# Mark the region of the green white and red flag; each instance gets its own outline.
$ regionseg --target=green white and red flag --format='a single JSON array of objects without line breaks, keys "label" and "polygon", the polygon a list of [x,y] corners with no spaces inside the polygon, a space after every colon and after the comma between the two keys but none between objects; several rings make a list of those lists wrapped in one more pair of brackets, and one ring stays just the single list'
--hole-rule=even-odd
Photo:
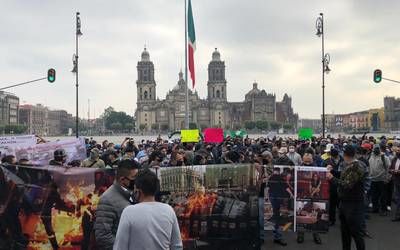
[{"label": "green white and red flag", "polygon": [[194,89],[195,85],[195,72],[194,57],[194,53],[196,49],[196,40],[194,23],[192,10],[191,1],[192,0],[189,0],[188,11],[188,60],[188,64],[191,77],[192,81],[192,86]]}]

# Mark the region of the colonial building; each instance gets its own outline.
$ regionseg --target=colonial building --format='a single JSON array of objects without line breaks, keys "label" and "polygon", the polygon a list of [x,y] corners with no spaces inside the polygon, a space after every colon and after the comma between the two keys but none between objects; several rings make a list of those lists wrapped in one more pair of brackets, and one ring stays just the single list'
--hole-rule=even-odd
[{"label": "colonial building", "polygon": [[0,124],[3,125],[14,125],[18,123],[18,116],[19,98],[13,94],[2,91],[0,91]]},{"label": "colonial building", "polygon": [[384,110],[385,122],[385,126],[388,131],[399,131],[400,129],[400,98],[390,97],[385,97],[384,100]]},{"label": "colonial building", "polygon": [[[189,90],[189,112],[190,122],[200,128],[213,127],[219,127],[229,129],[236,129],[242,127],[245,121],[257,121],[261,120],[276,121],[283,123],[289,123],[295,126],[299,117],[294,113],[291,105],[292,100],[286,93],[282,102],[276,102],[276,96],[258,88],[257,82],[253,84],[253,88],[246,94],[244,102],[228,102],[227,97],[227,83],[225,75],[225,62],[221,60],[221,56],[217,49],[212,54],[212,58],[208,66],[207,99],[201,99],[196,91]],[[186,85],[183,77],[183,73],[179,71],[177,85],[167,93],[166,98],[161,100],[156,96],[156,84],[154,76],[154,64],[150,59],[150,55],[146,48],[145,48],[141,55],[141,59],[137,65],[138,78],[136,82],[137,88],[137,93],[136,128],[140,131],[160,130],[165,131],[179,130],[184,128],[185,112],[185,91]]]}]

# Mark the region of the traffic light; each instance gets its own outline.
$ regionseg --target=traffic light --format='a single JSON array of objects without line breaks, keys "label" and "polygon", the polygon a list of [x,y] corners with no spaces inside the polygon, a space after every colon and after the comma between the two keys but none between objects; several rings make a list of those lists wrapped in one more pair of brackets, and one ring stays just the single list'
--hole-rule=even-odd
[{"label": "traffic light", "polygon": [[56,73],[55,69],[52,68],[48,70],[47,74],[47,78],[48,82],[53,83],[55,81],[56,77]]},{"label": "traffic light", "polygon": [[381,82],[382,78],[382,71],[380,69],[376,69],[374,72],[373,79],[375,83],[377,83]]}]

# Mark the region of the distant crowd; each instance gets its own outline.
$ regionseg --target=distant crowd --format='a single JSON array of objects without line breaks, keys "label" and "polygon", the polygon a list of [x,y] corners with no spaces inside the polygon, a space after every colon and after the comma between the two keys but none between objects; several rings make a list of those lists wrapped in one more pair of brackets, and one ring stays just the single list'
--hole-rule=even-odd
[{"label": "distant crowd", "polygon": [[[106,140],[100,143],[92,138],[86,140],[87,160],[66,162],[67,155],[63,149],[59,149],[54,152],[54,159],[49,162],[49,165],[117,169],[116,182],[102,195],[96,214],[96,221],[94,225],[96,240],[101,249],[182,249],[182,244],[176,220],[172,210],[156,202],[154,197],[157,191],[157,177],[147,170],[167,167],[216,164],[232,164],[245,163],[256,164],[259,176],[260,202],[260,223],[263,224],[263,204],[264,192],[271,174],[265,168],[274,165],[323,167],[328,169],[327,177],[330,181],[330,198],[329,217],[330,225],[334,225],[338,216],[341,222],[343,250],[350,249],[351,239],[355,241],[358,250],[365,249],[364,237],[372,237],[367,228],[369,213],[375,213],[385,217],[394,209],[392,222],[400,222],[400,138],[388,138],[384,136],[379,138],[363,135],[362,137],[346,136],[335,138],[325,138],[315,137],[305,140],[293,138],[270,138],[228,137],[218,144],[201,142],[195,143],[181,143],[179,139],[175,140],[161,139],[136,141],[129,136],[119,145]],[[15,165],[29,165],[29,159],[18,159],[10,154],[2,157],[3,167],[15,172]],[[282,233],[277,226],[274,232],[274,243],[286,246]],[[319,234],[313,233],[313,239],[316,244],[323,244]],[[299,232],[296,239],[299,244],[304,242],[304,232]],[[133,241],[139,248],[128,247]],[[261,229],[260,237],[263,241],[265,232]],[[124,209],[129,205],[137,203],[142,204]],[[146,228],[147,237],[139,228]],[[52,249],[58,249],[56,242]],[[136,221],[140,221],[139,226],[135,225]],[[152,218],[158,221],[156,226]],[[49,237],[55,233],[50,232]]]}]

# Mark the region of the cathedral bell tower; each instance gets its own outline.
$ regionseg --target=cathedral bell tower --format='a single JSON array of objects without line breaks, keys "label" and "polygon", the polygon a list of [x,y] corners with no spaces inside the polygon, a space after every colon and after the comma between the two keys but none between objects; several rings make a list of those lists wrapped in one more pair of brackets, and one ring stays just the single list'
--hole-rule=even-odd
[{"label": "cathedral bell tower", "polygon": [[141,60],[137,64],[137,69],[138,77],[136,82],[137,88],[137,98],[136,123],[136,127],[143,131],[143,130],[150,131],[151,127],[157,122],[156,117],[156,112],[155,108],[156,100],[156,83],[154,79],[154,65],[152,61],[150,61],[150,57],[149,53],[145,47],[141,55]]},{"label": "cathedral bell tower", "polygon": [[208,84],[207,82],[208,90],[208,99],[210,119],[210,126],[215,127],[225,128],[229,123],[229,116],[227,98],[227,92],[225,74],[225,62],[221,60],[220,54],[216,47],[216,49],[212,54],[212,59],[208,66]]},{"label": "cathedral bell tower", "polygon": [[136,83],[137,85],[137,104],[144,103],[148,103],[156,100],[156,83],[154,79],[154,65],[152,61],[150,61],[150,57],[149,53],[145,47],[141,55],[141,61],[138,62],[137,67],[138,78]]},{"label": "cathedral bell tower", "polygon": [[208,98],[209,102],[226,102],[227,100],[226,88],[225,69],[225,62],[221,60],[219,52],[216,47],[212,55],[212,59],[208,67],[208,84],[207,82],[208,90]]}]

